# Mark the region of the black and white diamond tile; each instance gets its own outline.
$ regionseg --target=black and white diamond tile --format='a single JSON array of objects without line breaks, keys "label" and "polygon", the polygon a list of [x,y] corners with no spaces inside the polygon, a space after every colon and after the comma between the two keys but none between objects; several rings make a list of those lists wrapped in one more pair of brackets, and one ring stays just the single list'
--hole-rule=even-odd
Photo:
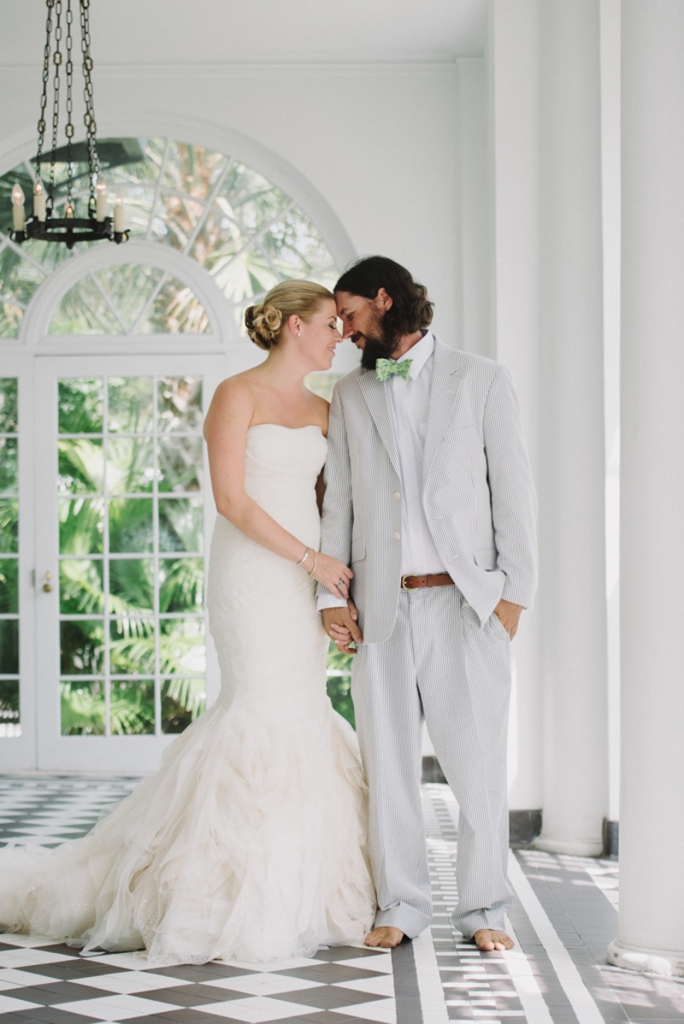
[{"label": "black and white diamond tile", "polygon": [[132,1021],[138,1024],[199,1021],[268,1022],[327,1024],[397,1024],[390,952],[353,947],[322,949],[313,957],[266,964],[215,961],[201,966],[149,967],[143,953],[110,954],[99,957],[80,958],[76,950],[36,937],[0,935],[0,1023],[5,1024],[57,1024]]},{"label": "black and white diamond tile", "polygon": [[0,845],[12,841],[52,846],[86,834],[109,808],[119,802],[131,792],[139,779],[134,778],[92,779],[50,777],[46,779],[25,778],[19,779],[0,779]]}]

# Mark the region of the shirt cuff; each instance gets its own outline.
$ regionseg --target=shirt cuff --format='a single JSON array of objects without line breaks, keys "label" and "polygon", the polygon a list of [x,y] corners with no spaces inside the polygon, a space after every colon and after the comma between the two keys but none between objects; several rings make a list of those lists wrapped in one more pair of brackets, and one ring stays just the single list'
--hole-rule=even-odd
[{"label": "shirt cuff", "polygon": [[331,594],[325,594],[317,597],[317,609],[319,612],[327,608],[348,608],[346,600],[338,598]]}]

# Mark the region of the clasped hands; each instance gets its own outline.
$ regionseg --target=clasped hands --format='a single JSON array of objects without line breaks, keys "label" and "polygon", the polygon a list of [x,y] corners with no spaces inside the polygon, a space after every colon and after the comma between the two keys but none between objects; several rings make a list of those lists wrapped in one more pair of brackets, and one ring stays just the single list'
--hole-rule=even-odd
[{"label": "clasped hands", "polygon": [[[327,608],[322,610],[323,623],[326,633],[335,643],[340,652],[351,654],[355,653],[355,648],[351,646],[352,642],[356,644],[363,642],[363,636],[358,624],[358,612],[352,600],[348,598],[347,607]],[[512,640],[516,635],[523,606],[501,598],[494,611]]]}]

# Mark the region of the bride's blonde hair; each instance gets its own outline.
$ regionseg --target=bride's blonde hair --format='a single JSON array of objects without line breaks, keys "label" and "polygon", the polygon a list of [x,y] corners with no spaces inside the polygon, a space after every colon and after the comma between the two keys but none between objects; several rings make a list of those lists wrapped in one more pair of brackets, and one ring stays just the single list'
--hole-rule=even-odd
[{"label": "bride's blonde hair", "polygon": [[295,315],[308,323],[318,310],[323,300],[334,299],[333,294],[323,286],[306,280],[285,280],[274,286],[265,297],[263,303],[248,307],[245,311],[245,324],[248,336],[260,348],[268,350],[278,343],[284,325],[290,316]]}]

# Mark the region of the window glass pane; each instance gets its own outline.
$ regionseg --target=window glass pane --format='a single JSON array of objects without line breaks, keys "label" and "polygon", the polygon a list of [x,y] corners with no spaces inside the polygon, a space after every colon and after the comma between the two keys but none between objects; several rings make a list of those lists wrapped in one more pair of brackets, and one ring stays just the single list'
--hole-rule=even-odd
[{"label": "window glass pane", "polygon": [[153,377],[120,377],[108,379],[108,430],[113,433],[151,433],[153,422]]},{"label": "window glass pane", "polygon": [[[218,258],[214,268],[209,268],[217,284],[232,303],[247,299],[251,299],[256,293],[265,293],[280,280],[275,268],[270,265],[265,255],[257,245],[245,250],[234,260],[226,261]],[[241,316],[238,323],[239,329],[244,330]]]},{"label": "window glass pane", "polygon": [[[17,306],[25,307],[30,301],[36,289],[43,281],[45,276],[42,270],[23,257],[21,253],[7,245],[0,253],[0,294],[11,298]],[[10,209],[9,204],[4,208]],[[4,336],[11,336],[9,332]]]},{"label": "window glass pane", "polygon": [[70,378],[60,380],[58,386],[59,430],[63,433],[79,434],[84,433],[101,433],[103,426],[103,409],[104,383],[101,378]]},{"label": "window glass pane", "polygon": [[61,674],[66,675],[101,675],[104,669],[104,627],[103,620],[68,620],[60,622]]},{"label": "window glass pane", "polygon": [[161,691],[161,710],[162,720],[161,724],[163,733],[181,733],[197,717],[204,712],[206,704],[206,685],[204,679],[195,677],[186,679],[180,677],[163,681]]},{"label": "window glass pane", "polygon": [[60,684],[61,694],[61,735],[105,735],[105,700],[104,681],[64,681]]},{"label": "window glass pane", "polygon": [[152,491],[154,475],[154,448],[152,438],[126,438],[109,438],[107,450],[107,486],[110,494],[117,494],[147,492]]},{"label": "window glass pane", "polygon": [[20,723],[20,702],[19,679],[0,679],[0,738],[12,737],[21,735]]},{"label": "window glass pane", "polygon": [[152,551],[153,543],[152,499],[133,498],[123,499],[117,498],[109,501],[109,543],[110,551],[116,553],[144,553]]},{"label": "window glass pane", "polygon": [[110,612],[116,615],[136,614],[142,612],[153,612],[153,564],[151,559],[122,559],[112,558],[109,565]]},{"label": "window glass pane", "polygon": [[205,204],[185,196],[162,192],[158,209],[161,214],[160,218],[154,220],[152,230],[154,236],[177,249],[184,250],[189,242],[193,231],[205,213],[206,208]]},{"label": "window glass pane", "polygon": [[84,438],[71,438],[59,440],[59,479],[58,484],[59,492],[63,494],[98,493],[103,492],[104,470],[103,440]]},{"label": "window glass pane", "polygon": [[60,554],[81,555],[103,553],[104,518],[104,503],[102,499],[89,499],[80,498],[73,500],[63,499],[59,501],[59,512]]},{"label": "window glass pane", "polygon": [[202,377],[185,376],[183,377],[163,377],[158,382],[158,431],[163,432],[175,431],[185,433],[197,433],[201,431],[202,423]]},{"label": "window glass pane", "polygon": [[6,498],[0,498],[0,553],[13,553],[18,551],[18,503],[16,499]]},{"label": "window glass pane", "polygon": [[198,613],[202,611],[204,582],[203,571],[203,558],[183,558],[181,559],[159,559],[159,609],[161,613],[180,612],[189,612]]},{"label": "window glass pane", "polygon": [[122,326],[114,311],[110,307],[90,274],[80,279],[60,300],[49,327],[49,335],[96,335],[100,334],[117,335],[122,334]]},{"label": "window glass pane", "polygon": [[158,459],[159,469],[159,490],[166,492],[178,491],[189,492],[200,490],[202,481],[202,440],[199,436],[195,438],[175,437],[162,437],[159,441]]},{"label": "window glass pane", "polygon": [[200,619],[161,619],[159,626],[160,633],[159,640],[161,675],[195,673],[202,673],[206,671],[206,653],[204,635],[204,621]]},{"label": "window glass pane", "polygon": [[218,194],[217,204],[241,222],[245,227],[255,232],[260,230],[283,210],[291,202],[286,195],[258,173],[242,164],[238,163],[230,169]]},{"label": "window glass pane", "polygon": [[169,145],[163,180],[164,185],[180,192],[184,192],[194,197],[202,199],[206,198],[227,163],[227,158],[222,154],[199,147],[171,141]]},{"label": "window glass pane", "polygon": [[110,711],[111,731],[113,735],[132,735],[153,734],[155,730],[154,680],[114,680],[111,685],[110,700]]},{"label": "window glass pane", "polygon": [[18,428],[17,409],[17,378],[0,378],[0,433],[16,433]]},{"label": "window glass pane", "polygon": [[[116,265],[97,272],[93,276],[107,297],[126,331],[131,331],[134,327],[154,293],[163,276],[163,271],[149,266],[132,263]],[[117,324],[116,334],[121,332],[121,326]]]},{"label": "window glass pane", "polygon": [[18,613],[18,559],[0,559],[0,613],[8,614],[14,614]]},{"label": "window glass pane", "polygon": [[18,443],[16,438],[6,438],[0,437],[0,493],[16,493],[18,488]]},{"label": "window glass pane", "polygon": [[278,220],[260,240],[260,245],[282,277],[306,277],[319,270],[326,269],[332,264],[329,252],[310,220],[299,210],[291,209]]},{"label": "window glass pane", "polygon": [[163,552],[186,551],[192,553],[203,552],[203,509],[201,499],[185,498],[159,498],[159,549]]},{"label": "window glass pane", "polygon": [[144,675],[155,674],[155,635],[154,620],[150,618],[131,617],[110,621],[110,655],[111,671],[113,675]]},{"label": "window glass pane", "polygon": [[210,323],[203,305],[191,288],[181,283],[177,278],[167,275],[149,310],[136,326],[136,332],[142,334],[160,333],[165,334],[191,333],[198,334],[211,333]]},{"label": "window glass pane", "polygon": [[207,212],[201,228],[189,250],[189,255],[196,260],[211,273],[225,266],[242,251],[250,248],[248,236],[243,233],[227,203],[215,207]]},{"label": "window glass pane", "polygon": [[19,336],[24,313],[24,309],[11,302],[0,298],[0,338],[8,338],[13,339]]},{"label": "window glass pane", "polygon": [[13,675],[19,673],[19,650],[18,646],[19,628],[19,623],[17,619],[0,619],[0,675]]},{"label": "window glass pane", "polygon": [[103,561],[87,559],[62,559],[59,564],[60,570],[60,613],[65,614],[104,614],[103,570]]}]

